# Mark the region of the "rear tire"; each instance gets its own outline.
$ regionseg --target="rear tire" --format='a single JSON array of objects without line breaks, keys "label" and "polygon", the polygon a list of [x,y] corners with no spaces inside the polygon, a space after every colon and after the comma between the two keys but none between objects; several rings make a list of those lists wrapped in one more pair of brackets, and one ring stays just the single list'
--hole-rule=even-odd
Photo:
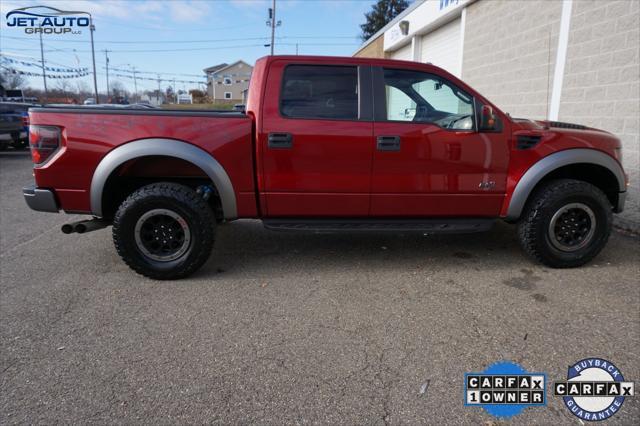
[{"label": "rear tire", "polygon": [[118,253],[129,267],[138,273],[153,279],[166,280],[183,278],[198,270],[209,258],[213,246],[216,221],[209,204],[190,188],[179,184],[162,182],[145,186],[132,193],[120,206],[114,217],[113,226],[113,237],[115,246]]},{"label": "rear tire", "polygon": [[531,258],[553,268],[568,268],[580,266],[589,262],[604,248],[611,232],[612,222],[612,207],[606,195],[598,188],[586,182],[575,180],[563,179],[549,182],[535,192],[530,199],[518,224],[518,235],[522,248]]}]

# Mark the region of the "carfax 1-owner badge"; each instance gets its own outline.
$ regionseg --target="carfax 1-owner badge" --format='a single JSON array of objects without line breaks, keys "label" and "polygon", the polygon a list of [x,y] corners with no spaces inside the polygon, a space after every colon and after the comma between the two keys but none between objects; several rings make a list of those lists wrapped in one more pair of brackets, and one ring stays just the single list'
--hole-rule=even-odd
[{"label": "carfax 1-owner badge", "polygon": [[490,414],[497,417],[511,417],[521,413],[526,407],[540,407],[546,405],[546,375],[542,373],[530,373],[518,364],[508,361],[501,361],[490,366],[481,373],[465,373],[464,396],[464,406],[471,406],[482,407]]},{"label": "carfax 1-owner badge", "polygon": [[569,366],[566,381],[559,381],[554,383],[554,395],[562,397],[567,408],[576,416],[582,420],[591,421],[606,420],[618,412],[623,404],[625,397],[634,396],[634,383],[625,380],[620,370],[612,362],[599,358],[587,358],[577,362],[573,365]]}]

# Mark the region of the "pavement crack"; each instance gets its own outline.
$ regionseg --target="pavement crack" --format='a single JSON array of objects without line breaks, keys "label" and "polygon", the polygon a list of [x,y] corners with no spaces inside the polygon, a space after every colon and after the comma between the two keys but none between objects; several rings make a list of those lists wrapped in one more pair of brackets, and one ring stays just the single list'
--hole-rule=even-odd
[{"label": "pavement crack", "polygon": [[4,258],[9,254],[24,246],[28,245],[51,233],[60,228],[61,225],[67,222],[71,222],[77,220],[81,217],[77,215],[72,216],[66,216],[66,220],[56,224],[51,227],[46,229],[35,236],[27,240],[15,245],[8,249],[0,252],[0,258]]}]

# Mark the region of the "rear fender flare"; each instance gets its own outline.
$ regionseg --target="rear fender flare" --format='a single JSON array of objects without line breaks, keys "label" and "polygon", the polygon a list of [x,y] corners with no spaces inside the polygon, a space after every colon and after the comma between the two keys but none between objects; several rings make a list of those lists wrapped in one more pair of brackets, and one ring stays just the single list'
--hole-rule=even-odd
[{"label": "rear fender flare", "polygon": [[90,193],[91,213],[98,217],[102,217],[103,211],[102,201],[104,188],[107,180],[114,170],[127,161],[137,158],[148,156],[167,156],[181,159],[191,163],[203,170],[212,181],[219,194],[225,219],[230,220],[237,218],[237,207],[235,193],[230,178],[220,163],[207,152],[193,145],[177,140],[157,138],[149,138],[130,142],[113,149],[101,160],[92,177]]},{"label": "rear fender flare", "polygon": [[546,156],[537,162],[530,168],[525,173],[520,179],[514,190],[513,194],[510,200],[509,205],[505,219],[510,220],[515,220],[519,218],[524,208],[525,204],[536,185],[548,174],[561,167],[573,164],[594,164],[604,167],[613,173],[618,182],[619,192],[623,192],[626,190],[625,177],[623,170],[619,163],[612,157],[600,151],[592,149],[569,149]]}]

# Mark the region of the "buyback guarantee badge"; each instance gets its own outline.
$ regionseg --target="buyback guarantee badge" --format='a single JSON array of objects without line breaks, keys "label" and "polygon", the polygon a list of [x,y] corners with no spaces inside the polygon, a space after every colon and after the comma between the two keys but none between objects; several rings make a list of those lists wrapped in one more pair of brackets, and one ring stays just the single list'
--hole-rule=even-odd
[{"label": "buyback guarantee badge", "polygon": [[634,383],[625,380],[620,370],[612,362],[599,358],[587,358],[577,362],[573,365],[569,366],[566,381],[559,381],[554,383],[554,395],[562,397],[567,408],[576,416],[585,421],[598,421],[608,419],[619,411],[626,397],[634,396]]},{"label": "buyback guarantee badge", "polygon": [[528,406],[546,406],[546,375],[542,373],[530,373],[518,364],[507,361],[501,361],[490,366],[481,373],[465,373],[464,398],[464,405],[482,407],[490,414],[497,417],[511,417],[521,413]]}]

